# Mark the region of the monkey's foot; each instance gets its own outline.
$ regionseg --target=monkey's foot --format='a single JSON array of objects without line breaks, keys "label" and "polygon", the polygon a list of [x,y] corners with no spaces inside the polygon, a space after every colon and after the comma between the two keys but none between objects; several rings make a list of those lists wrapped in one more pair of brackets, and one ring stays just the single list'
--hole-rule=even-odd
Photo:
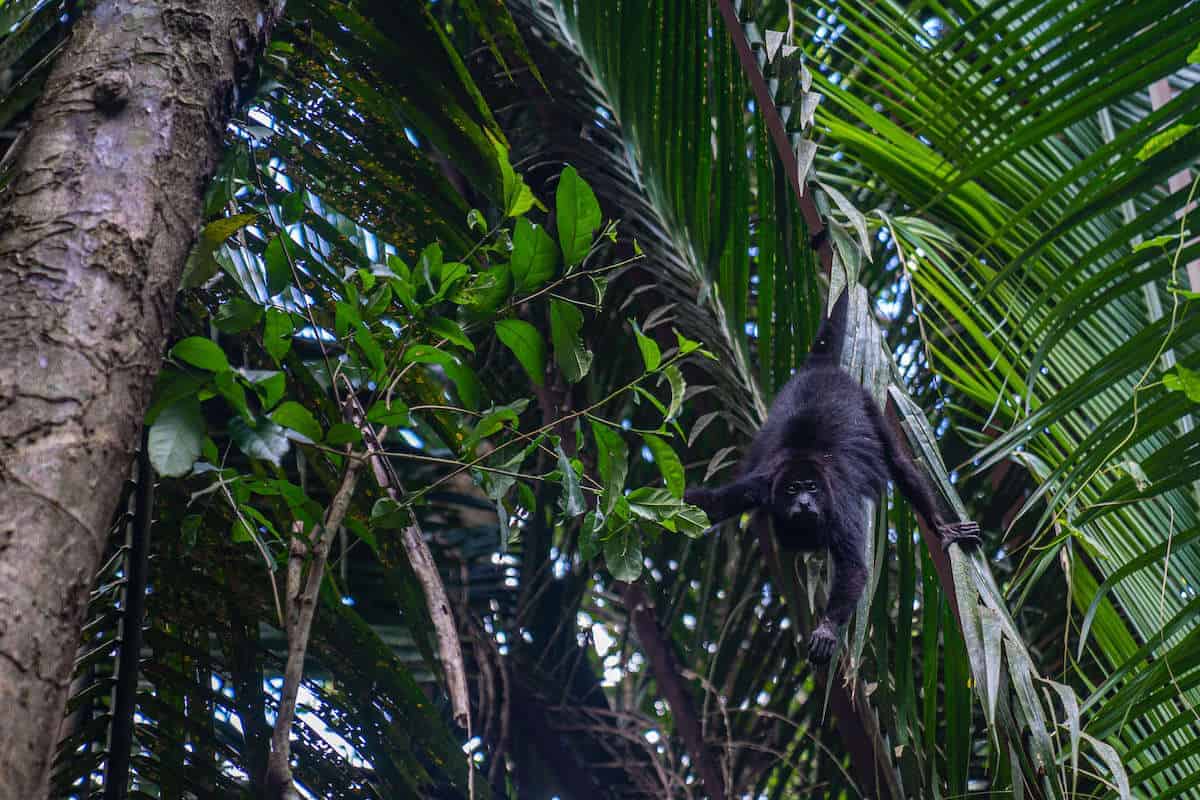
[{"label": "monkey's foot", "polygon": [[981,546],[980,526],[975,521],[964,521],[966,522],[946,523],[938,526],[937,530],[941,540],[943,550],[947,552],[951,544],[957,544],[965,549]]},{"label": "monkey's foot", "polygon": [[829,661],[836,647],[838,639],[836,629],[830,621],[824,620],[811,634],[808,657],[810,662],[817,664],[824,664]]}]

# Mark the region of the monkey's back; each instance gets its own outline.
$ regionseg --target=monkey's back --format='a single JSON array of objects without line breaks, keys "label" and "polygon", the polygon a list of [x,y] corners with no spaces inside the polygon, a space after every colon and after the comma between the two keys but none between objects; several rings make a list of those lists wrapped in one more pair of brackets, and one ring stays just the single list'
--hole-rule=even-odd
[{"label": "monkey's back", "polygon": [[883,443],[876,426],[877,410],[872,414],[874,399],[840,367],[822,365],[802,368],[780,391],[773,402],[766,422],[755,438],[744,471],[748,473],[780,458],[811,458],[827,464],[838,484],[864,496],[876,496],[886,483],[888,473]]}]

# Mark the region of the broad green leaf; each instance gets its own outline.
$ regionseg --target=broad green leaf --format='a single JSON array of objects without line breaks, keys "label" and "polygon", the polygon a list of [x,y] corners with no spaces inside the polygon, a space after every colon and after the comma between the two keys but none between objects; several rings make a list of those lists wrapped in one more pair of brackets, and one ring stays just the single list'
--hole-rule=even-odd
[{"label": "broad green leaf", "polygon": [[594,419],[590,421],[597,448],[597,464],[604,487],[602,509],[606,515],[611,513],[614,506],[623,491],[628,470],[628,448],[620,432],[609,426]]},{"label": "broad green leaf", "polygon": [[290,448],[290,443],[283,428],[266,418],[259,418],[250,424],[238,416],[229,421],[230,437],[243,453],[252,458],[269,461],[278,467]]},{"label": "broad green leaf", "polygon": [[684,469],[678,456],[670,445],[661,437],[647,433],[642,436],[654,459],[664,479],[667,488],[675,498],[682,498],[686,483]]},{"label": "broad green leaf", "polygon": [[352,424],[344,422],[333,424],[325,436],[325,442],[331,446],[340,446],[346,444],[355,444],[361,441],[362,437],[362,432]]},{"label": "broad green leaf", "polygon": [[500,264],[479,274],[466,287],[461,287],[449,297],[450,301],[463,306],[477,314],[489,314],[501,307],[513,292],[513,280],[510,267],[506,264]]},{"label": "broad green leaf", "polygon": [[222,304],[213,320],[215,326],[221,331],[227,333],[237,333],[247,330],[256,326],[263,313],[261,306],[243,297],[235,297]]},{"label": "broad green leaf", "polygon": [[361,324],[356,329],[354,337],[355,342],[366,357],[371,367],[372,376],[377,380],[381,379],[386,369],[383,352],[371,331],[365,325]]},{"label": "broad green leaf", "polygon": [[697,507],[685,504],[680,509],[663,523],[666,527],[693,539],[702,536],[709,526],[709,520],[704,511]]},{"label": "broad green leaf", "polygon": [[1194,371],[1178,363],[1171,371],[1163,374],[1163,384],[1165,389],[1172,392],[1179,391],[1184,392],[1188,399],[1196,403],[1200,403],[1200,372]]},{"label": "broad green leaf", "polygon": [[631,319],[630,322],[636,335],[639,349],[643,359],[646,371],[649,372],[656,370],[661,362],[661,351],[657,344],[654,340],[642,333],[636,322]]},{"label": "broad green leaf", "polygon": [[592,189],[579,176],[574,167],[568,166],[562,171],[556,191],[556,214],[555,221],[565,264],[569,268],[580,264],[589,251],[594,233],[601,225],[601,210]]},{"label": "broad green leaf", "polygon": [[228,371],[230,367],[228,360],[221,348],[213,341],[204,337],[193,336],[180,341],[171,349],[171,355],[175,358],[198,368],[217,373]]},{"label": "broad green leaf", "polygon": [[291,348],[294,325],[290,314],[275,308],[267,308],[263,336],[264,348],[277,365]]},{"label": "broad green leaf", "polygon": [[634,515],[650,521],[659,522],[669,517],[683,505],[668,489],[645,487],[641,487],[629,493],[626,498]]},{"label": "broad green leaf", "polygon": [[510,263],[511,272],[515,287],[518,291],[531,292],[539,288],[554,275],[559,256],[555,243],[542,227],[534,225],[522,217],[516,224],[513,236],[513,247]]},{"label": "broad green leaf", "polygon": [[446,375],[455,383],[460,399],[464,406],[472,410],[478,409],[480,403],[481,389],[478,379],[473,370],[465,365],[453,354],[430,345],[419,344],[411,346],[405,351],[404,360],[407,363],[413,362],[437,364],[441,366]]},{"label": "broad green leaf", "polygon": [[558,464],[559,470],[562,474],[564,493],[562,498],[564,511],[568,516],[573,517],[583,514],[586,510],[585,503],[579,481],[579,477],[566,453],[562,447],[561,442],[556,442],[555,449],[558,456]]},{"label": "broad green leaf", "polygon": [[300,247],[286,235],[276,234],[269,242],[264,252],[264,260],[268,291],[271,296],[275,296],[284,290],[293,280],[292,264]]},{"label": "broad green leaf", "polygon": [[209,378],[167,366],[161,370],[157,378],[152,397],[152,402],[145,416],[145,423],[151,426],[164,408],[173,404],[185,397],[198,395],[201,388],[209,384]]},{"label": "broad green leaf", "polygon": [[435,299],[443,298],[456,287],[459,282],[469,274],[470,270],[469,266],[460,262],[444,262],[439,278],[439,287]]},{"label": "broad green leaf", "polygon": [[1145,161],[1169,147],[1181,138],[1191,132],[1195,126],[1183,123],[1177,123],[1150,138],[1138,151],[1135,157],[1138,161]]},{"label": "broad green leaf", "polygon": [[148,453],[152,466],[161,475],[169,477],[180,477],[189,473],[200,455],[202,443],[205,436],[205,426],[198,400],[191,396],[185,397],[163,409],[148,432]]},{"label": "broad green leaf", "polygon": [[472,352],[476,351],[475,347],[468,336],[456,322],[444,317],[434,317],[426,322],[431,332],[453,344],[460,346]]},{"label": "broad green leaf", "polygon": [[258,217],[257,213],[250,212],[218,219],[209,223],[202,229],[199,239],[188,259],[181,284],[181,288],[192,288],[203,285],[219,271],[220,265],[214,255],[226,239],[242,228],[252,223]]},{"label": "broad green leaf", "polygon": [[603,516],[594,511],[589,511],[580,528],[578,545],[580,558],[586,563],[595,558],[601,551],[601,537],[603,533]]},{"label": "broad green leaf", "polygon": [[370,524],[373,529],[398,530],[408,527],[412,522],[412,514],[408,508],[400,505],[387,496],[377,500],[373,505],[370,517]]},{"label": "broad green leaf", "polygon": [[520,176],[516,174],[509,160],[507,147],[489,132],[485,131],[492,144],[496,159],[501,173],[505,212],[506,216],[517,217],[527,212],[536,203],[533,193]]},{"label": "broad green leaf", "polygon": [[528,407],[529,399],[521,398],[512,403],[491,409],[482,416],[470,435],[463,443],[463,448],[469,452],[480,440],[493,435],[503,429],[505,422],[511,422],[515,428],[519,422],[519,415]]},{"label": "broad green leaf", "polygon": [[593,353],[584,346],[579,336],[583,323],[583,315],[574,304],[556,298],[551,300],[550,312],[552,343],[557,363],[569,383],[578,383],[589,371],[593,361]]},{"label": "broad green leaf", "polygon": [[237,412],[246,419],[250,420],[252,416],[248,406],[245,390],[239,381],[237,373],[232,370],[220,373],[214,376],[214,384],[219,392],[233,408]]},{"label": "broad green leaf", "polygon": [[499,321],[495,325],[495,330],[502,343],[512,351],[535,385],[542,386],[544,381],[546,347],[541,335],[534,326],[522,320],[508,319]]},{"label": "broad green leaf", "polygon": [[286,390],[286,379],[283,372],[273,372],[261,377],[252,378],[252,386],[260,396],[263,410],[270,410],[281,400]]},{"label": "broad green leaf", "polygon": [[319,442],[323,437],[323,432],[319,424],[308,409],[296,401],[288,401],[283,403],[274,411],[270,415],[270,419],[279,425],[301,434],[312,442]]},{"label": "broad green leaf", "polygon": [[391,400],[390,407],[385,397],[376,402],[367,412],[366,418],[370,423],[392,427],[406,427],[411,425],[408,406],[397,398]]},{"label": "broad green leaf", "polygon": [[605,540],[603,544],[606,566],[615,579],[627,582],[635,581],[641,574],[643,567],[640,533],[635,525],[624,525],[622,528]]},{"label": "broad green leaf", "polygon": [[437,292],[436,287],[440,282],[443,265],[443,254],[440,245],[435,242],[425,247],[419,256],[416,268],[416,276],[418,285],[423,282],[431,296]]}]

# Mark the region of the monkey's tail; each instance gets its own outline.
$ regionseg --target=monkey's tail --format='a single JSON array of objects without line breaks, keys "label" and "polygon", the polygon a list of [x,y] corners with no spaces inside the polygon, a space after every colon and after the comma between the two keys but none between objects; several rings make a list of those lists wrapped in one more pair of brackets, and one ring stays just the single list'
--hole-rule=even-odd
[{"label": "monkey's tail", "polygon": [[828,317],[822,321],[810,350],[808,364],[815,365],[831,364],[836,365],[840,363],[843,346],[845,341],[848,316],[848,303],[850,291],[848,286],[837,299]]}]

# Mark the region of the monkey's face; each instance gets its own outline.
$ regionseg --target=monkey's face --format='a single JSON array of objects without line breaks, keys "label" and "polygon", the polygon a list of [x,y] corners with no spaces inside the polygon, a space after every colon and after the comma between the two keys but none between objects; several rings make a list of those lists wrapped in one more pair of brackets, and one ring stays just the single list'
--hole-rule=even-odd
[{"label": "monkey's face", "polygon": [[772,494],[772,508],[777,518],[809,527],[814,527],[823,524],[827,515],[828,504],[823,477],[818,469],[809,464],[800,464],[791,469],[787,470],[778,475],[774,483]]}]

